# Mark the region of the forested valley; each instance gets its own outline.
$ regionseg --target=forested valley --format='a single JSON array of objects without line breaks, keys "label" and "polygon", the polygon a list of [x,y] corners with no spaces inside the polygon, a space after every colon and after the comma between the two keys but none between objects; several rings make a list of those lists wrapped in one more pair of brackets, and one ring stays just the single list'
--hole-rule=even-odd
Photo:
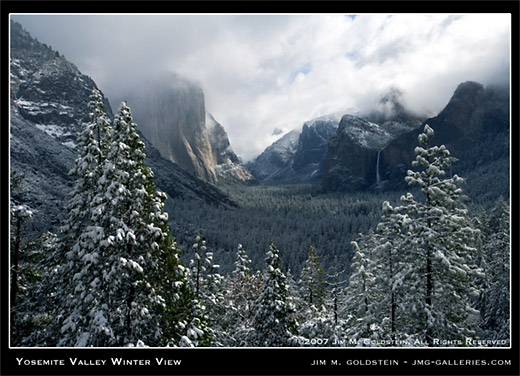
[{"label": "forested valley", "polygon": [[243,185],[227,186],[222,189],[237,202],[239,208],[226,208],[173,198],[168,200],[166,204],[168,211],[177,214],[170,220],[172,230],[182,248],[185,258],[191,255],[190,244],[194,234],[201,232],[215,251],[215,260],[221,267],[222,273],[226,274],[232,271],[235,258],[236,243],[240,241],[248,250],[254,267],[258,269],[263,267],[265,250],[271,240],[280,248],[284,270],[300,276],[309,246],[317,247],[323,267],[327,269],[333,265],[335,257],[349,270],[351,255],[350,241],[354,240],[362,233],[366,233],[375,228],[380,219],[382,198],[398,201],[399,197],[397,193],[385,194],[372,192],[346,194],[336,193],[320,193],[318,186],[310,185],[269,185],[249,186]]}]

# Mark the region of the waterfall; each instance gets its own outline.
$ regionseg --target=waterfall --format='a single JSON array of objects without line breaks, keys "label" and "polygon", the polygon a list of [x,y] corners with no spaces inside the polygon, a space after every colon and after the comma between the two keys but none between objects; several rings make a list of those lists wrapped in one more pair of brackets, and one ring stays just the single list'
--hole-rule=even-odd
[{"label": "waterfall", "polygon": [[376,182],[378,186],[380,183],[380,174],[379,170],[380,160],[380,152],[379,150],[377,155],[376,170]]}]

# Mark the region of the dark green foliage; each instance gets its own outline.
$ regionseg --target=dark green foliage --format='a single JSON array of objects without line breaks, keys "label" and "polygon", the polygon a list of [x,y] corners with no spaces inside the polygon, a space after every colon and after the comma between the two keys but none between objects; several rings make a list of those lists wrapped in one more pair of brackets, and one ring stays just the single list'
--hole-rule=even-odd
[{"label": "dark green foliage", "polygon": [[301,278],[301,288],[304,299],[309,306],[314,306],[320,309],[324,303],[326,292],[324,277],[324,272],[321,266],[320,258],[319,257],[314,246],[310,246],[308,252],[308,256],[303,268]]},{"label": "dark green foliage", "polygon": [[191,239],[193,233],[200,231],[204,233],[209,245],[215,250],[215,260],[221,267],[221,272],[224,276],[232,271],[236,255],[234,250],[238,241],[242,242],[250,256],[253,268],[258,269],[263,267],[263,259],[265,239],[272,239],[280,248],[280,254],[284,261],[283,268],[291,271],[298,280],[306,258],[309,244],[314,244],[319,249],[322,269],[329,270],[336,256],[340,264],[345,265],[348,275],[351,256],[350,248],[346,246],[362,232],[365,233],[376,226],[380,218],[381,203],[383,197],[392,201],[398,201],[399,193],[388,194],[384,196],[377,193],[355,193],[350,195],[336,194],[321,194],[313,185],[260,186],[247,186],[226,187],[227,191],[239,204],[238,208],[225,208],[208,205],[202,205],[198,202],[174,198],[169,198],[165,205],[168,211],[175,214],[170,223],[183,251],[185,263],[192,258]]},{"label": "dark green foliage", "polygon": [[290,338],[297,333],[297,326],[292,316],[293,312],[293,308],[289,298],[289,294],[285,275],[281,269],[281,262],[278,249],[272,241],[266,254],[265,259],[266,267],[263,286],[260,294],[255,303],[255,314],[253,322],[254,331],[252,332],[251,343],[256,346],[265,347],[273,347],[288,346]]},{"label": "dark green foliage", "polygon": [[510,248],[510,209],[509,204],[500,198],[491,212],[483,215],[480,223],[483,234],[481,245],[483,250],[481,266],[485,273],[485,277],[480,280],[483,291],[477,304],[481,314],[480,333],[481,338],[495,340],[508,340],[510,335]]}]

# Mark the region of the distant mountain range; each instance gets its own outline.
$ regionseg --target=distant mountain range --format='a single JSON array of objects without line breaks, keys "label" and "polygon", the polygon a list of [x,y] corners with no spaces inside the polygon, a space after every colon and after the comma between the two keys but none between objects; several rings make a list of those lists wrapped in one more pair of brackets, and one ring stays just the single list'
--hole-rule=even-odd
[{"label": "distant mountain range", "polygon": [[[332,115],[320,117],[304,123],[300,131],[296,130],[285,135],[268,148],[259,156],[247,165],[251,172],[257,180],[273,183],[318,183],[329,176],[331,167],[334,172],[344,168],[343,163],[339,166],[331,166],[332,154],[328,151],[334,150],[344,143],[345,148],[353,155],[346,163],[349,169],[365,169],[364,163],[359,164],[362,159],[355,159],[360,150],[367,149],[377,151],[382,149],[395,138],[402,134],[416,128],[422,122],[419,118],[403,108],[399,101],[399,94],[393,91],[381,99],[376,108],[365,116],[336,113]],[[359,171],[345,172],[350,175],[356,175]],[[338,134],[344,134],[344,138],[338,139]],[[354,189],[363,189],[361,185]]]},{"label": "distant mountain range", "polygon": [[[75,139],[82,123],[90,121],[88,105],[90,95],[96,84],[91,78],[81,73],[77,67],[51,48],[37,41],[26,32],[19,23],[11,21],[10,82],[10,170],[26,175],[21,188],[11,194],[14,200],[28,204],[35,212],[34,219],[29,222],[37,229],[48,229],[55,228],[64,216],[63,208],[73,184],[73,178],[67,174],[72,169],[76,155]],[[216,187],[189,173],[170,160],[163,157],[150,141],[143,137],[145,142],[146,162],[154,169],[156,185],[170,196],[178,196],[225,206],[235,206],[234,202]],[[109,102],[105,97],[105,111],[112,117],[112,110]],[[142,128],[138,122],[138,129]]]},{"label": "distant mountain range", "polygon": [[333,117],[319,118],[304,124],[301,130],[291,131],[275,142],[247,166],[257,180],[270,183],[302,183],[309,182],[320,184],[324,192],[345,191],[401,189],[405,187],[404,178],[415,157],[414,150],[418,144],[417,137],[427,123],[437,132],[431,142],[435,145],[444,144],[458,160],[452,171],[472,174],[473,183],[480,184],[488,173],[475,174],[477,167],[483,171],[498,162],[501,171],[497,190],[505,195],[509,192],[509,176],[504,175],[503,171],[508,171],[510,129],[509,112],[509,92],[507,88],[487,87],[475,82],[466,82],[459,85],[447,105],[437,116],[425,120],[405,109],[399,101],[399,93],[394,91],[383,97],[376,109],[365,115],[344,114],[337,120]]}]

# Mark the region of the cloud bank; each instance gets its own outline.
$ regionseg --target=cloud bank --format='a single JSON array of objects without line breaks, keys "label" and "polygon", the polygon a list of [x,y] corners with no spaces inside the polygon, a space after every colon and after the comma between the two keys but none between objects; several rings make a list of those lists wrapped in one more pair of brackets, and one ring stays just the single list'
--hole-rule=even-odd
[{"label": "cloud bank", "polygon": [[115,107],[129,90],[138,90],[159,72],[174,72],[197,82],[204,90],[207,110],[226,128],[234,151],[245,160],[253,158],[280,136],[276,130],[288,131],[301,126],[307,120],[338,111],[369,111],[382,96],[392,90],[399,90],[406,107],[423,116],[433,116],[444,107],[460,82],[471,80],[488,85],[505,85],[509,84],[511,19],[509,14],[479,14],[457,15],[440,14],[358,15],[330,14],[308,15],[248,15],[20,15],[12,17],[35,37],[62,53],[84,73],[91,76]]}]

